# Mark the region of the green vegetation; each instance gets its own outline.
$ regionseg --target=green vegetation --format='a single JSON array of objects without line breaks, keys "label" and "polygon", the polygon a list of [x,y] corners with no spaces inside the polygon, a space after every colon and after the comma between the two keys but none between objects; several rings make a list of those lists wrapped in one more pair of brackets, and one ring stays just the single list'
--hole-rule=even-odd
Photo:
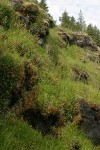
[{"label": "green vegetation", "polygon": [[41,0],[39,4],[41,8],[45,10],[46,11],[48,11],[48,7],[46,3],[46,0]]},{"label": "green vegetation", "polygon": [[86,30],[86,26],[83,15],[82,11],[80,9],[78,21],[73,17],[75,16],[72,16],[70,17],[67,12],[66,10],[62,13],[62,17],[59,18],[59,19],[61,22],[61,26],[65,28],[70,29],[73,31],[85,31]]},{"label": "green vegetation", "polygon": [[87,32],[92,38],[96,43],[99,47],[100,45],[100,31],[97,27],[92,25],[93,24],[89,24],[87,28]]},{"label": "green vegetation", "polygon": [[9,121],[8,119],[6,120],[2,120],[4,121],[0,122],[0,129],[2,132],[2,134],[0,136],[0,144],[2,148],[2,150],[7,150],[8,148],[11,150],[15,150],[19,149],[24,150],[69,150],[75,147],[73,146],[77,144],[80,148],[81,145],[81,150],[90,150],[92,149],[99,150],[99,147],[94,147],[91,143],[85,136],[85,135],[78,130],[75,126],[70,124],[66,127],[62,129],[61,130],[62,134],[56,139],[51,136],[46,136],[44,137],[39,133],[31,128],[30,126],[23,122],[17,121],[19,120],[14,120],[14,119]]},{"label": "green vegetation", "polygon": [[69,16],[66,10],[62,13],[62,15],[59,19],[61,23],[61,27],[62,27],[68,30],[68,29],[72,31],[85,32],[94,40],[94,43],[95,41],[97,45],[100,46],[100,29],[98,29],[96,25],[94,26],[91,24],[87,25],[89,26],[86,25],[82,11],[80,10],[78,19],[76,20],[73,16]]},{"label": "green vegetation", "polygon": [[[87,54],[94,55],[95,52],[93,52],[88,49],[83,49],[75,45],[67,45],[61,38],[58,34],[59,30],[59,27],[50,28],[47,21],[50,19],[46,13],[40,7],[35,4],[37,13],[35,15],[32,21],[28,30],[25,27],[20,21],[19,12],[16,14],[15,10],[11,6],[9,0],[7,0],[7,4],[3,1],[0,2],[0,149],[3,150],[59,150],[70,150],[75,149],[75,145],[81,150],[99,150],[100,146],[96,146],[87,137],[78,127],[75,120],[79,110],[78,109],[79,101],[80,97],[94,104],[100,105],[100,68],[99,63],[91,61],[87,56]],[[37,128],[33,126],[34,118],[37,119],[39,117],[41,118],[40,122],[47,121],[51,119],[50,123],[46,122],[50,128],[50,133],[46,135],[43,135],[41,130],[42,122]],[[38,43],[39,34],[44,30],[44,26],[49,33],[45,35],[45,41],[41,47]],[[78,75],[78,78],[73,69],[76,68],[82,72],[87,74],[87,81],[82,81]],[[29,116],[29,120],[25,121],[23,115],[23,113],[28,110],[32,110],[34,113]],[[74,25],[75,21],[73,17],[71,19]],[[70,29],[64,29],[68,33]],[[32,115],[35,117],[30,121]],[[38,27],[38,32],[35,33],[35,31]],[[86,57],[86,62],[84,63],[83,61]],[[37,112],[40,112],[40,116],[38,116]],[[36,120],[36,124],[40,121]],[[71,32],[74,29],[70,28]],[[30,34],[32,30],[34,33]],[[31,11],[33,14],[34,10]],[[52,121],[53,116],[54,120]]]}]

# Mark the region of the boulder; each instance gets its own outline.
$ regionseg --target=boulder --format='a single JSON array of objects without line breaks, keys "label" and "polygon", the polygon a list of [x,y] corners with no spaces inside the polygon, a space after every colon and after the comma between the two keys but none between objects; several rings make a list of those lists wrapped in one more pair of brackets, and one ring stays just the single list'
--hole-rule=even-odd
[{"label": "boulder", "polygon": [[78,46],[82,48],[88,48],[92,51],[99,51],[99,48],[89,35],[88,35],[84,33],[73,33],[75,32],[71,33],[68,33],[64,32],[61,28],[60,31],[58,33],[60,36],[67,44],[72,45],[76,44]]},{"label": "boulder", "polygon": [[44,44],[44,39],[40,38],[38,40],[38,44],[41,46],[45,45]]},{"label": "boulder", "polygon": [[91,37],[86,34],[80,34],[82,33],[78,34],[71,34],[73,41],[75,41],[76,45],[82,48],[89,48],[93,51],[98,51],[98,47],[92,39]]},{"label": "boulder", "polygon": [[25,11],[24,9],[25,14],[27,14],[31,16],[33,15],[37,16],[39,13],[39,8],[37,4],[33,3],[25,3],[24,5],[25,7]]},{"label": "boulder", "polygon": [[79,122],[79,124],[81,128],[87,135],[95,144],[100,144],[100,106],[90,104],[82,100],[80,102],[79,110],[80,118],[81,118]]}]

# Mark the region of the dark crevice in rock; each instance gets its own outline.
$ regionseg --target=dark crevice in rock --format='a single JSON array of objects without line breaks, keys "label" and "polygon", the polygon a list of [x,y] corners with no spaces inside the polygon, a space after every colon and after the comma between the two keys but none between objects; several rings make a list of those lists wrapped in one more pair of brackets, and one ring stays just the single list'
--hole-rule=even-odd
[{"label": "dark crevice in rock", "polygon": [[12,91],[11,94],[10,102],[8,107],[11,108],[18,102],[21,97],[22,93],[22,91],[20,89],[19,91],[15,90],[17,91]]},{"label": "dark crevice in rock", "polygon": [[60,117],[59,119],[59,114],[55,113],[52,113],[47,116],[43,115],[40,110],[35,110],[31,108],[32,109],[29,109],[25,111],[24,111],[22,115],[23,115],[23,119],[26,121],[31,125],[32,125],[33,128],[39,131],[44,135],[49,134],[52,132],[52,128],[54,127],[58,128],[57,127],[61,126],[61,124],[59,124],[59,121]]},{"label": "dark crevice in rock", "polygon": [[80,147],[79,146],[75,144],[76,145],[74,145],[72,150],[80,150]]}]

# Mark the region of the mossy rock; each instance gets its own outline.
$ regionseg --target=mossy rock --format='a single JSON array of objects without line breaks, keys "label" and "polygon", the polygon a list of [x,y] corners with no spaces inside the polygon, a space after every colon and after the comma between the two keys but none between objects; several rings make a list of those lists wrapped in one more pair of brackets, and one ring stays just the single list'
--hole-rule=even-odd
[{"label": "mossy rock", "polygon": [[38,15],[39,13],[39,9],[38,5],[37,5],[33,3],[25,3],[24,5],[25,9],[25,13],[33,15]]}]

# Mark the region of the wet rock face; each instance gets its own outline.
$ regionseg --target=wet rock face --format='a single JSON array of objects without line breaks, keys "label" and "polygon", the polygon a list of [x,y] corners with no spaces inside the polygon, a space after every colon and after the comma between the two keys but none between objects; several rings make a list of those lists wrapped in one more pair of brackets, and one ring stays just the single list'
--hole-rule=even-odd
[{"label": "wet rock face", "polygon": [[93,105],[93,106],[83,101],[81,101],[80,104],[80,113],[81,117],[80,126],[82,129],[82,130],[86,132],[87,136],[91,139],[92,139],[95,144],[100,144],[100,106],[97,106]]},{"label": "wet rock face", "polygon": [[86,34],[79,33],[81,34],[77,33],[66,33],[62,30],[60,30],[58,34],[59,34],[62,39],[68,44],[71,45],[75,44],[80,47],[83,48],[90,48],[90,50],[94,51],[98,51],[99,49],[97,45],[95,43],[91,38],[91,37]]}]

